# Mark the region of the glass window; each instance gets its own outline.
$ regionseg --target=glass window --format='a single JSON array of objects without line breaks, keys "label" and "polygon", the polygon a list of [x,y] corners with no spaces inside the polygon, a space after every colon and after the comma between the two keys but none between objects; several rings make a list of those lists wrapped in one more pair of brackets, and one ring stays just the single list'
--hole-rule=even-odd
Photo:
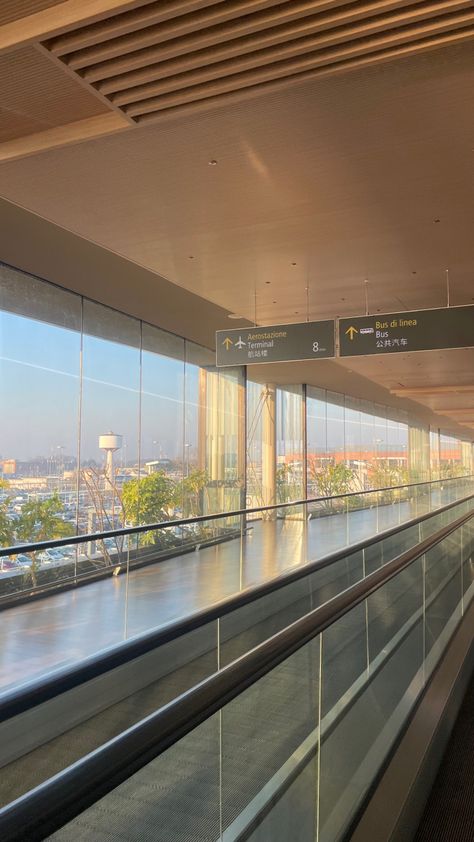
[{"label": "glass window", "polygon": [[2,484],[8,497],[7,526],[1,541],[6,546],[13,542],[13,522],[19,541],[43,540],[75,533],[77,524],[77,472],[80,377],[80,359],[81,297],[7,267],[0,266],[0,392],[4,399],[0,432],[0,453],[3,478]]},{"label": "glass window", "polygon": [[307,469],[308,497],[315,497],[319,495],[318,477],[324,471],[328,461],[327,426],[327,410],[326,391],[308,385],[307,390]]},{"label": "glass window", "polygon": [[304,465],[303,442],[303,386],[279,386],[276,391],[276,431],[277,445],[276,456],[277,460],[276,477],[276,484],[277,502],[290,502],[290,501],[304,498]]},{"label": "glass window", "polygon": [[[83,319],[83,348],[81,433],[80,442],[81,461],[79,526],[82,533],[118,528],[123,525],[128,516],[122,505],[122,490],[124,483],[139,476],[140,349],[141,339],[140,322],[96,303],[85,300]],[[95,556],[95,547],[90,552]]]}]

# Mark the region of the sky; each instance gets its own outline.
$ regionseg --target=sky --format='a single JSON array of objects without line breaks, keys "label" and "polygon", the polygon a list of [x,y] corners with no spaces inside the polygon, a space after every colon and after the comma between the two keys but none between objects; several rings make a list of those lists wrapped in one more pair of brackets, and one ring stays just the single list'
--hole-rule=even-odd
[{"label": "sky", "polygon": [[[3,407],[0,423],[0,455],[4,458],[31,459],[39,456],[48,457],[60,446],[64,455],[76,456],[79,425],[79,406],[81,399],[81,459],[101,459],[98,436],[111,430],[124,436],[128,461],[136,460],[138,453],[140,402],[140,375],[142,379],[141,414],[142,457],[151,459],[166,455],[173,458],[181,454],[183,446],[183,414],[184,362],[144,351],[141,373],[139,349],[84,334],[83,347],[82,396],[81,391],[81,333],[6,312],[0,312],[0,391]],[[192,443],[190,428],[196,421],[195,400],[197,377],[194,366],[187,366],[186,379],[188,402],[188,437]]]}]

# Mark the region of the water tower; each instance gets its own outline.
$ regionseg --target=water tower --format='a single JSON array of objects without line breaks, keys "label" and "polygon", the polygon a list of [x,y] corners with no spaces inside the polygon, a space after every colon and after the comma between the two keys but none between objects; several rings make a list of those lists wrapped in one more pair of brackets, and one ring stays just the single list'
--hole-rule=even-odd
[{"label": "water tower", "polygon": [[114,482],[113,455],[117,450],[121,449],[123,439],[122,435],[117,435],[112,432],[108,432],[108,433],[99,437],[99,448],[104,451],[106,455],[105,474],[109,481],[112,483]]}]

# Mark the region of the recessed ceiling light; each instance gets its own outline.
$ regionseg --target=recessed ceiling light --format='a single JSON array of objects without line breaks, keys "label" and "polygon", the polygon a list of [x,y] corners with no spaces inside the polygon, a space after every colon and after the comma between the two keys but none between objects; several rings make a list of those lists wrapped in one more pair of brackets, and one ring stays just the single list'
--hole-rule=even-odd
[{"label": "recessed ceiling light", "polygon": [[440,218],[436,218],[432,221],[435,223],[439,223],[440,222]]},{"label": "recessed ceiling light", "polygon": [[212,159],[208,161],[209,166],[216,166],[218,163],[219,162],[215,159]]},{"label": "recessed ceiling light", "polygon": [[227,314],[229,319],[243,319],[244,317],[242,315],[234,313]]}]

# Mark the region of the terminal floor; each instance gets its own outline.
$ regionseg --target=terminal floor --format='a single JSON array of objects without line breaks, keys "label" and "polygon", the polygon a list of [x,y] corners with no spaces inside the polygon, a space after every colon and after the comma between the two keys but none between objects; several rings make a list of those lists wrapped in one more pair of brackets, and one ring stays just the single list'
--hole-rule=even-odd
[{"label": "terminal floor", "polygon": [[172,558],[132,572],[128,576],[114,577],[8,609],[1,612],[2,644],[0,655],[0,689],[12,687],[66,664],[72,663],[148,629],[158,627],[203,608],[257,583],[277,576],[283,571],[324,556],[330,552],[420,514],[420,504],[398,504],[313,519],[306,523],[300,520],[256,521],[242,542],[237,539]]}]

